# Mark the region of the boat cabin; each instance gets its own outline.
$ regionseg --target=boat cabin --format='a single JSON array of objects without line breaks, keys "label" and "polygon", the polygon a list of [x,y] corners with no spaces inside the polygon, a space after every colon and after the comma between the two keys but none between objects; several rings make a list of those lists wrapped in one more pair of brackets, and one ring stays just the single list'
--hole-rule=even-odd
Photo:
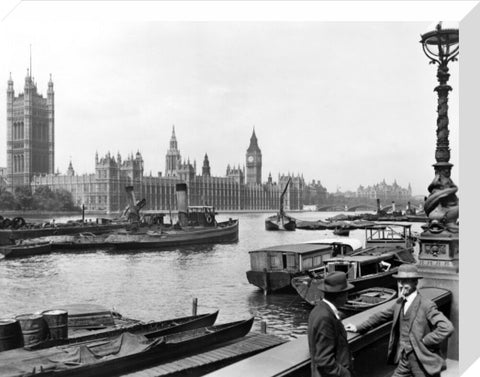
[{"label": "boat cabin", "polygon": [[167,215],[163,213],[146,213],[142,215],[142,222],[143,224],[152,225],[164,225],[164,217]]},{"label": "boat cabin", "polygon": [[188,217],[188,224],[192,226],[215,226],[216,223],[215,218],[216,213],[214,206],[189,206],[187,215]]},{"label": "boat cabin", "polygon": [[411,228],[411,224],[389,223],[378,223],[365,228],[366,234],[366,247],[375,246],[401,246],[408,249],[413,248],[415,244],[415,238],[412,234]]},{"label": "boat cabin", "polygon": [[392,268],[399,265],[398,261],[394,253],[387,253],[375,256],[365,255],[360,255],[341,258],[334,258],[325,260],[325,272],[329,273],[337,271],[346,272],[348,281],[374,275],[382,274],[382,273],[387,272]]},{"label": "boat cabin", "polygon": [[332,257],[342,256],[345,255],[349,255],[362,249],[362,242],[354,238],[328,238],[324,239],[303,242],[310,244],[318,244],[331,245],[332,249]]},{"label": "boat cabin", "polygon": [[255,271],[284,271],[294,273],[314,269],[322,266],[325,259],[343,255],[351,254],[361,246],[360,241],[358,243],[352,242],[343,242],[335,239],[333,240],[327,240],[309,241],[305,243],[275,246],[248,252],[250,255],[251,269]]}]

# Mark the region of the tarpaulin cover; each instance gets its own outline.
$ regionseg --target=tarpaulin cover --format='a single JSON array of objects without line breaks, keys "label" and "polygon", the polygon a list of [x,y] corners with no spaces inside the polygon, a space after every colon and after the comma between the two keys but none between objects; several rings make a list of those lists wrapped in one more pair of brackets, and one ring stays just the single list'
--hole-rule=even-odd
[{"label": "tarpaulin cover", "polygon": [[159,338],[153,342],[142,335],[137,335],[126,332],[114,338],[102,341],[98,340],[86,343],[76,346],[51,347],[46,349],[31,351],[23,349],[17,349],[6,351],[0,353],[0,376],[5,377],[22,377],[31,376],[42,371],[62,370],[69,369],[85,365],[94,364],[109,360],[139,353],[146,351],[164,342],[164,338]]}]

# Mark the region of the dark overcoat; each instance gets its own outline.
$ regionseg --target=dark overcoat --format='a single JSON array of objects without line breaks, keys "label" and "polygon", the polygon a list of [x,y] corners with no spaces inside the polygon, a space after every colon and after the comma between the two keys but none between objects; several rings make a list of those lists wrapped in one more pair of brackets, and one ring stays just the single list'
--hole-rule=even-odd
[{"label": "dark overcoat", "polygon": [[[418,292],[414,300],[408,309],[410,320],[408,324],[409,328],[409,340],[416,355],[428,374],[432,375],[439,374],[441,370],[445,368],[445,360],[440,354],[440,344],[451,335],[454,330],[452,323],[440,312],[432,301],[425,298]],[[387,309],[372,316],[363,323],[357,326],[358,331],[362,333],[387,321],[393,320],[388,347],[388,363],[398,363],[397,352],[399,337],[399,322],[401,303],[395,302],[392,306]]]},{"label": "dark overcoat", "polygon": [[341,321],[337,319],[332,309],[322,299],[310,313],[308,324],[308,337],[311,360],[311,377],[352,377],[351,371],[353,370],[352,359],[347,340],[347,334]]}]

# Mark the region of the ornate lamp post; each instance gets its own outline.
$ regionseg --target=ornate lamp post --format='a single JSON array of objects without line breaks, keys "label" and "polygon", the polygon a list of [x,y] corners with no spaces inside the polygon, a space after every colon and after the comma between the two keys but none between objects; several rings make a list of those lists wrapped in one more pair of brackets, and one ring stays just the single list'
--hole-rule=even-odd
[{"label": "ornate lamp post", "polygon": [[[428,187],[429,195],[423,205],[429,221],[423,227],[423,231],[419,238],[420,243],[419,268],[424,277],[422,284],[447,289],[453,294],[450,309],[450,319],[458,330],[459,318],[459,291],[458,287],[459,269],[459,242],[458,231],[459,201],[456,195],[458,189],[451,179],[451,170],[449,142],[448,94],[452,89],[447,83],[449,78],[448,63],[456,61],[459,50],[459,30],[455,28],[443,28],[440,21],[435,29],[422,35],[420,41],[424,51],[432,64],[438,64],[437,73],[438,85],[435,89],[438,95],[436,142],[435,157],[436,161],[434,165],[435,177]],[[458,360],[459,353],[458,344],[458,331],[449,339],[448,348],[448,358]]]},{"label": "ornate lamp post", "polygon": [[447,84],[449,77],[448,62],[456,61],[459,50],[459,30],[452,28],[443,29],[440,21],[434,30],[423,34],[420,41],[424,51],[432,64],[438,64],[437,77],[439,84],[435,89],[438,95],[437,118],[437,128],[436,132],[437,138],[435,155],[436,163],[434,164],[435,178],[428,187],[429,195],[424,204],[424,208],[429,220],[427,224],[423,227],[424,231],[421,236],[420,264],[428,265],[458,270],[458,231],[459,201],[456,195],[458,188],[450,178],[452,165],[449,161],[450,157],[448,120],[448,92],[453,89]]}]

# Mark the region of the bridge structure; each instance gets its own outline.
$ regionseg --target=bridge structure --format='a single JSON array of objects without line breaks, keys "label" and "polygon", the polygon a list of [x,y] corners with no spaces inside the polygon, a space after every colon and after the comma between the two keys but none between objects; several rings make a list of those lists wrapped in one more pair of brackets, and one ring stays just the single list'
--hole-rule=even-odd
[{"label": "bridge structure", "polygon": [[[341,211],[352,212],[360,210],[369,211],[375,211],[378,209],[375,205],[364,203],[360,204],[357,204],[349,207],[346,205],[333,204],[321,206],[322,207],[317,207],[317,211]],[[393,203],[380,208],[381,211],[387,212],[393,210]],[[395,205],[396,210],[406,210],[408,206],[404,205],[399,205]],[[418,210],[424,209],[420,206],[411,205],[410,208]]]},{"label": "bridge structure", "polygon": [[377,209],[377,207],[373,205],[365,203],[361,203],[363,204],[357,204],[349,207],[346,205],[333,204],[320,207],[317,208],[317,211],[346,211],[351,212],[359,210],[372,211],[378,210]]},{"label": "bridge structure", "polygon": [[348,208],[349,207],[336,204],[331,204],[333,205],[327,205],[320,207],[317,208],[317,211],[348,211]]}]

